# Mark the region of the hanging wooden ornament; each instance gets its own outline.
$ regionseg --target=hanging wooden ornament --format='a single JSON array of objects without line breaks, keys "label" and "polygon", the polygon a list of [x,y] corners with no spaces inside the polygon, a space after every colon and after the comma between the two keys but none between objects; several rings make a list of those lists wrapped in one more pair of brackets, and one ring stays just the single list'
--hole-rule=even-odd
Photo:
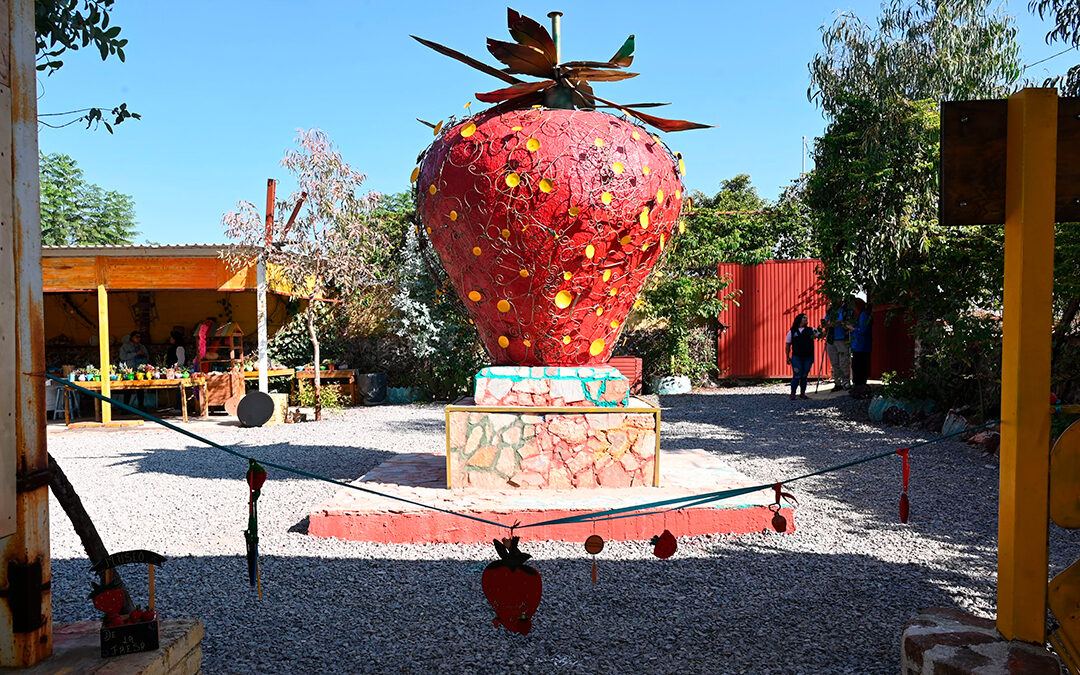
[{"label": "hanging wooden ornament", "polygon": [[589,553],[593,555],[592,577],[592,581],[595,585],[598,580],[598,574],[596,556],[603,550],[604,544],[604,540],[599,536],[594,534],[588,537],[584,544],[585,550]]},{"label": "hanging wooden ornament", "polygon": [[661,534],[652,538],[650,542],[654,547],[654,554],[657,558],[666,559],[672,556],[677,551],[677,542],[675,537],[669,530],[665,529]]},{"label": "hanging wooden ornament", "polygon": [[908,494],[908,489],[910,469],[909,452],[909,448],[903,448],[896,450],[902,459],[902,492],[899,503],[900,521],[905,524],[908,522],[910,509]]},{"label": "hanging wooden ornament", "polygon": [[538,571],[525,563],[531,556],[518,549],[519,536],[501,540],[493,540],[500,559],[487,565],[482,575],[481,583],[484,594],[496,615],[492,625],[497,627],[501,624],[510,631],[526,635],[532,630],[532,618],[540,603],[542,592],[542,580]]}]

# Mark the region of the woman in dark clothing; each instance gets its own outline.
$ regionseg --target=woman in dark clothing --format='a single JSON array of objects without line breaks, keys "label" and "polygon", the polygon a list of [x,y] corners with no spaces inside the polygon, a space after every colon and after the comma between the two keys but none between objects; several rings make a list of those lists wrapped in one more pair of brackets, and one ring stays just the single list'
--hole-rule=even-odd
[{"label": "woman in dark clothing", "polygon": [[815,334],[813,329],[808,326],[808,318],[806,314],[800,313],[795,319],[791,329],[786,336],[785,347],[787,362],[791,364],[793,375],[791,383],[790,400],[796,399],[796,391],[800,389],[800,398],[807,399],[806,393],[807,383],[814,359],[814,344]]}]

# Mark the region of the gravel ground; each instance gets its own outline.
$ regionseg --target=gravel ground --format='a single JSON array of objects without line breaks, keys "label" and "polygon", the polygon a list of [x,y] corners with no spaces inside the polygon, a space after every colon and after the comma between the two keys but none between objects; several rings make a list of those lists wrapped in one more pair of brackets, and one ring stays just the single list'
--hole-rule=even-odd
[{"label": "gravel ground", "polygon": [[[271,474],[259,505],[264,599],[260,600],[247,585],[242,531],[247,523],[243,462],[167,430],[63,430],[52,427],[49,448],[71,479],[111,551],[146,547],[171,558],[157,576],[158,606],[163,617],[195,616],[205,621],[204,670],[208,673],[423,672],[896,673],[899,665],[899,638],[905,622],[920,608],[943,604],[989,616],[994,606],[997,461],[960,442],[946,441],[912,451],[911,522],[899,524],[900,461],[889,458],[795,483],[797,533],[683,537],[673,559],[658,561],[645,543],[609,542],[598,559],[601,584],[590,584],[591,561],[580,543],[522,543],[545,580],[544,598],[529,637],[494,629],[480,586],[480,572],[495,553],[490,546],[374,544],[312,538],[304,534],[306,513],[338,490],[332,484]],[[931,437],[915,430],[869,424],[865,400],[788,401],[784,386],[757,386],[663,398],[663,449],[703,448],[759,482],[773,481]],[[207,433],[217,442],[344,481],[356,479],[392,453],[439,450],[443,443],[443,411],[438,405],[350,409],[343,417],[321,423],[255,429],[221,426]],[[98,618],[88,600],[88,562],[66,516],[52,502],[53,612],[58,622]],[[1051,567],[1059,571],[1077,555],[1080,534],[1052,530]],[[145,572],[126,572],[138,599],[145,598]]]}]

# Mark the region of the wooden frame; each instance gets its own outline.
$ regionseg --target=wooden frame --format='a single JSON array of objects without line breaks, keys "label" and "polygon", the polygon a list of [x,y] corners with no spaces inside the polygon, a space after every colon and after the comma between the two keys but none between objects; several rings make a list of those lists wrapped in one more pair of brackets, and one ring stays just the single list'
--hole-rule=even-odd
[{"label": "wooden frame", "polygon": [[[208,418],[208,401],[206,380],[202,378],[188,379],[129,380],[77,382],[78,386],[91,390],[98,390],[105,396],[109,395],[108,391],[164,389],[180,389],[182,419],[186,423],[189,417],[188,412],[187,394],[189,389],[199,394],[199,417]],[[99,420],[104,426],[112,422],[105,419],[105,408],[111,404],[95,399],[95,419]],[[65,424],[71,425],[69,397],[65,396],[64,402]]]}]

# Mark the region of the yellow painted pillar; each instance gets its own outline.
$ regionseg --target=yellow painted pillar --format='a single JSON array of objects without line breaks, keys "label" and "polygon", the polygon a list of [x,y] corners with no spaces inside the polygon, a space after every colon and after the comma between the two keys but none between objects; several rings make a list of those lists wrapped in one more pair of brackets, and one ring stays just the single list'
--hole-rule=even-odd
[{"label": "yellow painted pillar", "polygon": [[1026,88],[1008,99],[1006,182],[1005,263],[1002,375],[997,629],[1007,638],[1043,644],[1045,639],[1048,561],[1047,545],[1050,436],[1050,411],[1049,404],[1051,346],[1057,122],[1057,91],[1049,88]]},{"label": "yellow painted pillar", "polygon": [[[98,298],[99,348],[101,376],[101,394],[108,398],[111,392],[110,369],[110,358],[109,315],[107,292],[105,285],[100,276],[97,290]],[[104,401],[101,404],[101,422],[108,425],[111,421],[111,404]],[[99,275],[103,274],[105,270],[99,270]]]}]

